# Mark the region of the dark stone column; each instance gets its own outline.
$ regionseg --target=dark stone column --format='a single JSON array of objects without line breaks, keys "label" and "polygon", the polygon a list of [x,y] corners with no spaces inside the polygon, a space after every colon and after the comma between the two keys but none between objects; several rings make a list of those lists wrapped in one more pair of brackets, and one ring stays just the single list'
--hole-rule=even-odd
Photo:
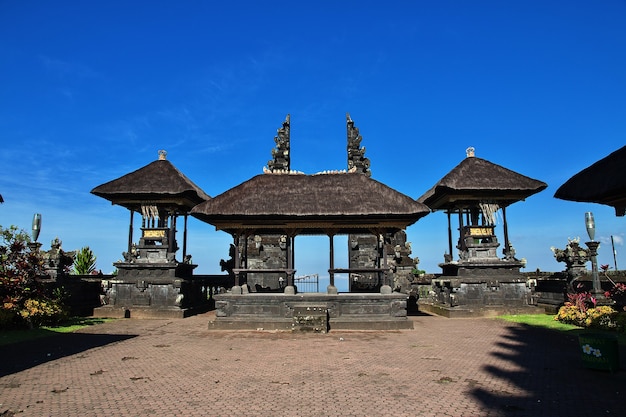
[{"label": "dark stone column", "polygon": [[327,294],[337,294],[338,292],[334,280],[334,271],[335,267],[334,262],[334,234],[329,234],[329,243],[330,250],[329,248],[330,262],[329,274],[330,282],[327,288]]}]

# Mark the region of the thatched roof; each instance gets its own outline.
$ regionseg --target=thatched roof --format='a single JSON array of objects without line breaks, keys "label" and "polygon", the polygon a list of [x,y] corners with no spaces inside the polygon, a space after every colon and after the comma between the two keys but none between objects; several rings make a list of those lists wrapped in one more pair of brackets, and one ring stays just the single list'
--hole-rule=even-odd
[{"label": "thatched roof", "polygon": [[563,184],[556,192],[554,197],[561,199],[582,202],[591,202],[603,204],[611,206],[615,208],[617,217],[626,215],[626,145],[606,157],[593,164],[576,174]]},{"label": "thatched roof", "polygon": [[172,163],[164,159],[159,159],[133,172],[94,188],[91,193],[132,210],[137,210],[143,204],[159,204],[173,206],[187,212],[196,205],[210,199],[210,197],[176,168]]},{"label": "thatched roof", "polygon": [[398,230],[404,228],[429,213],[429,209],[411,198],[389,187],[362,174],[344,173],[331,174],[309,175],[299,174],[265,174],[259,175],[195,207],[191,212],[192,216],[226,231],[255,230],[259,233],[281,230],[298,230],[299,234],[353,233],[377,229],[386,230]]},{"label": "thatched roof", "polygon": [[495,202],[501,207],[505,207],[513,203],[524,199],[546,188],[546,183],[530,178],[488,161],[474,156],[468,156],[422,196],[418,200],[434,210],[443,209],[452,209],[467,205],[473,205],[479,202]]}]

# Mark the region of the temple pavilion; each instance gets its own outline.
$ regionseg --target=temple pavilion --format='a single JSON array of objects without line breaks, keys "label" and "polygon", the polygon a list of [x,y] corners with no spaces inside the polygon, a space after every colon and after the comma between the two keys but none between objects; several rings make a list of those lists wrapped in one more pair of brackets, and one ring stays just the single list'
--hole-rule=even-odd
[{"label": "temple pavilion", "polygon": [[[523,262],[517,258],[509,237],[506,211],[507,207],[545,189],[547,184],[520,174],[481,158],[476,157],[473,148],[468,148],[466,158],[417,200],[427,205],[434,211],[444,211],[448,219],[448,250],[441,265],[442,275],[434,279],[430,299],[420,300],[420,308],[446,315],[457,316],[523,311],[533,302],[530,298],[531,291],[520,272]],[[497,251],[501,245],[496,230],[498,217],[501,217],[503,245],[501,256]],[[452,225],[454,217],[458,222],[456,245],[458,260],[453,257],[454,235]]]},{"label": "temple pavilion", "polygon": [[[406,294],[393,291],[384,237],[403,230],[430,212],[427,206],[365,175],[363,170],[366,160],[361,153],[351,152],[352,167],[344,171],[331,171],[310,175],[286,169],[289,165],[284,149],[289,149],[289,116],[276,137],[277,148],[273,152],[274,158],[264,172],[223,193],[196,206],[191,211],[191,215],[232,235],[234,285],[229,293],[216,295],[217,318],[213,325],[217,328],[268,328],[289,329],[297,325],[308,325],[307,317],[327,323],[315,325],[321,329],[328,327],[401,328],[413,325],[406,318]],[[294,285],[293,253],[295,246],[295,238],[300,235],[328,235],[330,246],[328,264],[330,284],[324,293],[298,293]],[[336,268],[334,262],[334,237],[338,235],[372,235],[378,242],[374,264],[367,267]],[[382,285],[377,293],[338,293],[333,279],[336,273],[358,274],[371,273],[380,276]],[[253,292],[248,283],[251,274],[278,274],[285,277],[286,285],[282,293]],[[277,242],[284,252],[282,265],[251,265],[249,259],[263,257],[259,250],[267,250],[268,237],[278,237]],[[248,253],[251,242],[258,242],[255,253]],[[348,127],[354,122],[347,116]]]},{"label": "temple pavilion", "polygon": [[[129,210],[130,215],[127,251],[123,252],[123,259],[113,264],[118,270],[116,279],[104,282],[104,305],[96,310],[94,315],[104,317],[165,317],[182,317],[207,306],[205,290],[193,276],[193,270],[197,265],[192,264],[191,255],[187,253],[187,221],[190,210],[199,203],[209,200],[209,196],[183,174],[167,159],[165,151],[159,151],[159,158],[144,167],[94,188],[91,193]],[[182,257],[179,257],[177,235],[178,219],[181,215],[184,221],[183,228]],[[134,242],[135,215],[141,216],[139,243]]]}]

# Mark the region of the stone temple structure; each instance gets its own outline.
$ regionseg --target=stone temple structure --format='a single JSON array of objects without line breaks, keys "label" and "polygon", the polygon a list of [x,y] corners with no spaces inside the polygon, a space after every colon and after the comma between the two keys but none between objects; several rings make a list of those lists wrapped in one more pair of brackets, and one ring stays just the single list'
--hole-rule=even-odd
[{"label": "stone temple structure", "polygon": [[[130,220],[127,252],[123,252],[123,259],[114,264],[118,271],[116,279],[104,282],[104,305],[94,310],[95,317],[182,317],[206,307],[207,299],[204,288],[193,276],[194,265],[186,249],[188,215],[192,207],[211,198],[167,160],[165,151],[159,151],[159,159],[133,172],[94,188],[91,192],[129,210]],[[184,220],[182,258],[177,258],[179,248],[176,234],[180,215]],[[133,242],[135,213],[141,215],[140,235],[138,243]]]},{"label": "stone temple structure", "polygon": [[[483,159],[475,157],[473,148],[467,148],[467,158],[454,168],[418,200],[436,211],[442,210],[448,215],[448,250],[444,257],[444,263],[440,264],[442,275],[433,281],[431,295],[428,300],[420,299],[420,309],[448,316],[466,316],[522,312],[532,303],[530,296],[531,291],[519,269],[524,265],[517,257],[509,238],[506,214],[506,208],[511,204],[522,200],[546,188],[546,183],[519,174]],[[458,237],[456,245],[459,258],[453,260],[453,235],[451,222],[454,215],[458,220]],[[498,252],[501,246],[496,233],[497,219],[500,212],[502,221],[502,257]]]},{"label": "stone temple structure", "polygon": [[[246,328],[283,329],[313,328],[323,331],[332,328],[394,329],[412,327],[412,322],[407,319],[407,295],[394,291],[385,237],[400,232],[431,211],[425,205],[371,178],[363,171],[359,172],[359,166],[365,159],[362,152],[353,153],[354,168],[347,171],[331,171],[310,175],[282,168],[287,166],[276,158],[286,156],[276,148],[274,158],[264,172],[194,207],[191,215],[233,236],[232,262],[224,262],[233,273],[234,285],[229,293],[216,295],[216,319],[209,327],[224,329]],[[329,238],[329,258],[328,269],[330,284],[324,293],[298,293],[294,285],[294,251],[296,238],[300,235],[323,235]],[[362,236],[369,235],[375,242],[371,265],[364,267],[352,264],[345,268],[336,268],[334,260],[334,239],[336,235]],[[371,273],[378,277],[379,286],[366,293],[338,293],[334,280],[335,274],[348,274],[353,277]],[[281,132],[288,133],[289,116]],[[288,144],[282,143],[280,149],[289,149]]]}]

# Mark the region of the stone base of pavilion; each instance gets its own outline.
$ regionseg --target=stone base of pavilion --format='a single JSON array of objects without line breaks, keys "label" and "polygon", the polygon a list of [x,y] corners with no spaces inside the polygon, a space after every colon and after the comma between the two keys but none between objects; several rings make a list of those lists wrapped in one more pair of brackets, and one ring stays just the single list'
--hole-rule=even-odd
[{"label": "stone base of pavilion", "polygon": [[545,309],[537,306],[528,305],[524,306],[490,305],[458,306],[451,306],[427,300],[418,300],[418,310],[423,313],[434,314],[449,318],[465,318],[488,317],[494,317],[502,315],[537,314],[545,314]]},{"label": "stone base of pavilion", "polygon": [[102,306],[94,309],[93,317],[128,318],[182,318],[208,311],[210,307],[208,289],[211,282],[206,276],[194,277],[192,272],[196,265],[177,263],[116,263],[118,274],[115,280],[102,281],[104,293]]},{"label": "stone base of pavilion", "polygon": [[413,322],[407,318],[407,295],[399,293],[382,294],[378,293],[341,293],[337,294],[317,293],[285,294],[249,293],[247,294],[220,294],[215,296],[216,314],[215,320],[209,322],[208,326],[209,330],[268,330],[291,331],[310,331],[322,333],[334,330],[388,330],[413,329]]},{"label": "stone base of pavilion", "polygon": [[430,295],[426,298],[418,300],[418,307],[420,312],[431,313],[451,318],[460,317],[484,317],[508,314],[544,314],[544,309],[537,306],[537,298],[524,276],[519,271],[521,265],[518,261],[494,260],[496,261],[465,262],[461,261],[440,265],[444,271],[444,275],[432,280]]},{"label": "stone base of pavilion", "polygon": [[138,306],[125,306],[121,307],[117,306],[105,306],[94,309],[93,317],[98,318],[122,318],[145,319],[173,319],[184,318],[209,311],[209,307],[199,308],[186,308],[186,309],[175,307],[159,307],[155,308]]}]

